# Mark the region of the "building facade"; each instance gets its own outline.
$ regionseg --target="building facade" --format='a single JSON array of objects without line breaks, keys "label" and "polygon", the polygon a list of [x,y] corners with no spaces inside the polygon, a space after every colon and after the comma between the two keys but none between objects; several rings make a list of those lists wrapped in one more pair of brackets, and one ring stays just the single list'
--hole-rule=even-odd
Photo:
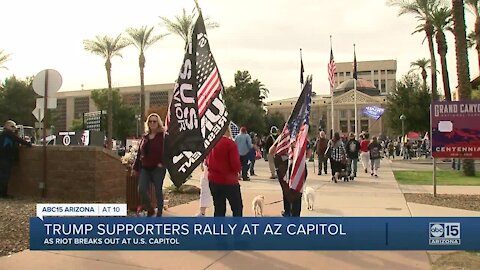
[{"label": "building facade", "polygon": [[[396,81],[397,61],[395,60],[377,60],[375,61],[365,61],[357,62],[357,75],[359,79],[363,79],[369,81],[378,89],[379,89],[381,94],[387,94],[394,89]],[[339,63],[336,63],[336,70],[335,77],[337,86],[350,79],[353,77],[353,62],[343,62]]]},{"label": "building facade", "polygon": [[[57,99],[56,120],[53,124],[58,131],[66,131],[70,129],[74,119],[78,119],[83,117],[83,113],[98,111],[98,110],[94,102],[91,98],[91,93],[92,89],[88,90],[62,91],[56,94]],[[171,83],[169,84],[163,84],[145,85],[145,107],[146,111],[151,107],[155,107],[168,106],[169,102],[170,102],[175,84]],[[130,86],[128,87],[116,87],[119,91],[122,98],[122,103],[140,107],[140,86]]]},{"label": "building facade", "polygon": [[[386,96],[380,93],[380,91],[369,81],[361,79],[357,80],[357,85],[356,96],[353,84],[353,79],[345,81],[334,90],[333,103],[333,129],[340,132],[342,134],[346,135],[350,132],[355,132],[355,99],[357,106],[357,132],[366,131],[373,135],[384,135],[385,131],[383,118],[377,120],[366,117],[362,112],[365,107],[373,105],[383,107],[386,103]],[[310,118],[310,128],[314,135],[320,129],[325,130],[328,134],[332,127],[332,100],[330,96],[315,95],[312,98]],[[287,120],[294,107],[298,97],[267,102],[268,113],[280,113]]]}]

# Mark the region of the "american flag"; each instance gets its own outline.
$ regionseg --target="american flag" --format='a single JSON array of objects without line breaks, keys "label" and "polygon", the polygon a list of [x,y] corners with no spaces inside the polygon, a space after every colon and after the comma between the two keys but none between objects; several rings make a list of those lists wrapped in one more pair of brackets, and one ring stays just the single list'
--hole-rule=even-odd
[{"label": "american flag", "polygon": [[240,133],[239,127],[232,121],[230,123],[231,134],[233,139]]},{"label": "american flag", "polygon": [[307,146],[307,140],[309,125],[309,119],[311,102],[312,86],[312,77],[307,77],[306,83],[288,121],[285,125],[283,131],[277,139],[277,148],[276,155],[282,155],[289,154],[292,166],[288,181],[290,189],[291,189],[301,193],[306,173],[305,157]]},{"label": "american flag", "polygon": [[198,98],[198,107],[199,117],[201,118],[212,101],[213,98],[222,90],[222,86],[217,67],[210,51],[208,50],[198,50],[196,59],[197,61],[197,74],[196,78],[198,83],[198,90],[197,94]]},{"label": "american flag", "polygon": [[328,77],[331,91],[333,91],[333,89],[335,86],[335,82],[336,64],[334,60],[332,47],[331,49],[330,60],[328,64]]}]

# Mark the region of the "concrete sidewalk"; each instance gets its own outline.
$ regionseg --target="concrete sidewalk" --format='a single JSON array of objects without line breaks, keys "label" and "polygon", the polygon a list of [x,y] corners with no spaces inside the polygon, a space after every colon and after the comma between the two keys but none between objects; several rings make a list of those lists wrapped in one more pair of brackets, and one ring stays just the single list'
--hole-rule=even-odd
[{"label": "concrete sidewalk", "polygon": [[[243,269],[250,270],[259,268],[270,269],[430,269],[430,262],[427,252],[423,251],[173,251],[169,252],[161,251],[154,252],[146,251],[61,251],[55,252],[25,251],[6,257],[0,257],[0,269],[111,269]],[[313,162],[308,162],[309,172],[307,186],[313,187],[317,193],[313,212],[306,210],[306,204],[302,204],[302,216],[427,216],[427,213],[444,217],[452,213],[456,216],[480,214],[472,211],[463,212],[448,208],[409,204],[405,200],[401,189],[395,180],[389,162],[383,162],[377,179],[360,171],[355,181],[332,183],[329,176],[318,176],[313,170]],[[261,159],[256,165],[256,174],[250,182],[241,182],[241,186],[244,208],[244,216],[252,216],[251,201],[254,196],[261,194],[265,196],[264,216],[279,216],[283,206],[280,187],[276,180],[269,180],[268,164]],[[196,201],[168,209],[165,215],[178,216],[193,216],[198,212],[199,202]],[[189,183],[199,185],[200,172],[195,172]],[[212,209],[209,209],[208,216],[212,216]]]}]

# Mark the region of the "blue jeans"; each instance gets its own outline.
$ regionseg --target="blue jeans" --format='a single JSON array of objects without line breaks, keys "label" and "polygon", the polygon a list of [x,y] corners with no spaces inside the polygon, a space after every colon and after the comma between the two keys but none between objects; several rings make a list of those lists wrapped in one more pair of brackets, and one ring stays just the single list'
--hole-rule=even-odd
[{"label": "blue jeans", "polygon": [[7,195],[8,188],[8,184],[11,174],[12,163],[11,161],[2,159],[1,161],[0,159],[0,198],[2,197],[6,197]]},{"label": "blue jeans", "polygon": [[155,187],[155,192],[157,203],[158,213],[157,211],[157,216],[161,216],[163,211],[163,185],[164,179],[166,172],[166,167],[157,167],[153,169],[148,169],[142,168],[140,172],[138,187],[139,194],[143,205],[147,210],[152,208],[152,207],[148,193],[150,183],[153,183]]},{"label": "blue jeans", "polygon": [[349,158],[348,161],[348,165],[349,163],[351,167],[350,168],[350,175],[352,176],[356,176],[357,172],[357,168],[358,158],[354,159]]}]

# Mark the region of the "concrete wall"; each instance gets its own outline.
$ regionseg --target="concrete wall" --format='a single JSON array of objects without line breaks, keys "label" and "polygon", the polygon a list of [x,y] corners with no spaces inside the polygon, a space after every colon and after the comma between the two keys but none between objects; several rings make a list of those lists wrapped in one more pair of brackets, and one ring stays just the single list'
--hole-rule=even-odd
[{"label": "concrete wall", "polygon": [[[70,147],[60,146],[47,146],[47,168],[46,197],[48,198],[71,202],[101,202],[114,200],[125,201],[126,191],[126,169],[121,163],[119,158],[105,149],[98,147],[74,146]],[[9,186],[9,194],[16,196],[40,197],[41,193],[39,185],[43,178],[43,147],[38,146],[30,148],[21,148],[19,163],[14,167]]]}]

